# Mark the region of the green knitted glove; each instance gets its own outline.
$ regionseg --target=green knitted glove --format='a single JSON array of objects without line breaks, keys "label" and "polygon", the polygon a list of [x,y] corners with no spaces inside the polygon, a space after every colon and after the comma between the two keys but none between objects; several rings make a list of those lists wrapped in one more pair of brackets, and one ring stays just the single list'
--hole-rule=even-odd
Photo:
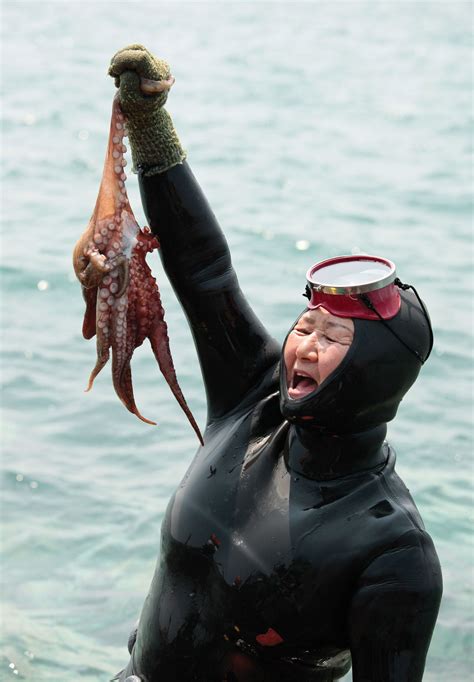
[{"label": "green knitted glove", "polygon": [[115,78],[115,83],[119,90],[121,107],[126,117],[134,171],[140,166],[144,167],[146,176],[162,172],[180,163],[187,157],[181,145],[168,112],[162,108],[167,99],[168,90],[154,94],[145,94],[140,87],[141,78],[156,80],[167,80],[170,76],[170,69],[166,62],[157,58],[141,45],[135,44],[126,47],[116,53],[112,59],[108,73]]}]

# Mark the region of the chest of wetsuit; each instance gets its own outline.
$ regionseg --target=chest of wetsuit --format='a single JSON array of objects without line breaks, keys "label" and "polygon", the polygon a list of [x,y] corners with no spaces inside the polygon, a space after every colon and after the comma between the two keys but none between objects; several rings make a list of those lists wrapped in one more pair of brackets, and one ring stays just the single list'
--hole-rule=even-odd
[{"label": "chest of wetsuit", "polygon": [[384,441],[385,429],[343,441],[337,463],[326,454],[334,449],[327,439],[301,438],[298,429],[282,418],[278,398],[279,348],[257,320],[239,289],[225,240],[187,164],[182,164],[159,176],[141,178],[142,197],[151,228],[159,235],[164,266],[189,319],[205,382],[209,411],[204,443],[170,502],[163,522],[160,558],[142,613],[131,661],[126,672],[150,681],[278,680],[309,681],[339,679],[349,669],[352,655],[354,680],[421,680],[424,662],[438,608],[441,586],[438,559],[408,491],[394,471],[394,454]]}]

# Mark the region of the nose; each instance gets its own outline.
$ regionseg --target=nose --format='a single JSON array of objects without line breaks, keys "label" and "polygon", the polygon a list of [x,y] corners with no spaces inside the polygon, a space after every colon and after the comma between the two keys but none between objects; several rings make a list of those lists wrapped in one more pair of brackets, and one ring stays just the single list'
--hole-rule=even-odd
[{"label": "nose", "polygon": [[316,334],[312,333],[307,335],[302,338],[296,349],[296,355],[298,359],[305,360],[311,362],[318,362],[318,342]]}]

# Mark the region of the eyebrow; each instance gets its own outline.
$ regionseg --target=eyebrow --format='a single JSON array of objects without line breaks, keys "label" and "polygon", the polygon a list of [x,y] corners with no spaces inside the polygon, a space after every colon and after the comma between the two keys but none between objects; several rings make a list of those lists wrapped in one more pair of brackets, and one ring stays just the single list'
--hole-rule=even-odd
[{"label": "eyebrow", "polygon": [[[338,327],[343,329],[347,332],[353,335],[353,329],[352,329],[344,324],[330,320],[326,321],[326,327]],[[316,322],[312,317],[305,314],[300,318],[299,322],[306,322],[310,324],[315,324]]]},{"label": "eyebrow", "polygon": [[343,324],[337,322],[329,321],[328,321],[326,326],[339,327],[340,327],[351,333],[352,333],[352,329]]}]

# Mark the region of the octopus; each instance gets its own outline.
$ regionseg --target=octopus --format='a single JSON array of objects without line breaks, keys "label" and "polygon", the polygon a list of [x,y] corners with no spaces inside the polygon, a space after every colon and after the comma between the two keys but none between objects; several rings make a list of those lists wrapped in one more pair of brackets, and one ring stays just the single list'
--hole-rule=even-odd
[{"label": "octopus", "polygon": [[[127,149],[122,140],[127,136],[126,121],[117,94],[113,102],[110,131],[102,178],[95,207],[86,229],[75,246],[73,257],[74,271],[80,283],[86,306],[82,330],[85,339],[97,338],[97,361],[90,375],[86,392],[92,388],[95,378],[106,364],[112,350],[112,375],[115,391],[126,408],[144,422],[155,425],[157,423],[143,417],[135,403],[130,362],[134,351],[148,338],[162,374],[202,444],[202,435],[179,386],[171,354],[167,327],[158,286],[145,257],[159,248],[158,240],[148,227],[140,228],[135,218],[127,196],[124,153]],[[153,87],[153,81],[146,81],[144,87]],[[168,81],[165,86],[170,87],[173,81]]]}]

